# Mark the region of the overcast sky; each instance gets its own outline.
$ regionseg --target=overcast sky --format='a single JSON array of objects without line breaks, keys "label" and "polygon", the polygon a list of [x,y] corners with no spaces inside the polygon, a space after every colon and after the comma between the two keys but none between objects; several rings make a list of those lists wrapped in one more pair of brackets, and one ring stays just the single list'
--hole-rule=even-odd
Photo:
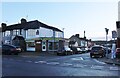
[{"label": "overcast sky", "polygon": [[89,40],[90,38],[93,40],[105,40],[105,28],[108,28],[109,30],[109,39],[111,39],[111,35],[112,35],[111,31],[116,30],[116,22],[118,19],[118,1],[113,0],[107,1],[95,1],[91,0],[91,2],[86,0],[82,1],[82,0],[78,2],[77,0],[75,1],[77,2],[71,2],[67,0],[65,3],[65,1],[61,2],[55,2],[55,0],[50,0],[52,1],[50,2],[42,2],[36,1],[32,2],[28,1],[24,2],[25,0],[22,2],[15,2],[15,0],[11,0],[11,2],[6,1],[8,0],[3,0],[2,3],[2,21],[0,22],[4,22],[8,24],[9,25],[14,24],[20,22],[21,17],[22,18],[26,18],[28,22],[29,21],[34,20],[38,20],[48,25],[56,27],[62,30],[64,27],[65,37],[68,38],[75,34],[80,34],[80,37],[83,37],[84,33],[84,29],[86,32],[86,36]]}]

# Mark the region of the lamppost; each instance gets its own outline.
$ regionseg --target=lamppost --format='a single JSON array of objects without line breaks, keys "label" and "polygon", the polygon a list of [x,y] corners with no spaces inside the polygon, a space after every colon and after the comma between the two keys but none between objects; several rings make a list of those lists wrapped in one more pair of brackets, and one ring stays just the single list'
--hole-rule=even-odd
[{"label": "lamppost", "polygon": [[66,28],[62,28],[63,32],[63,40],[64,38],[64,29]]},{"label": "lamppost", "polygon": [[108,57],[108,44],[107,46],[108,40],[108,33],[109,29],[107,28],[105,28],[106,34],[106,57]]}]

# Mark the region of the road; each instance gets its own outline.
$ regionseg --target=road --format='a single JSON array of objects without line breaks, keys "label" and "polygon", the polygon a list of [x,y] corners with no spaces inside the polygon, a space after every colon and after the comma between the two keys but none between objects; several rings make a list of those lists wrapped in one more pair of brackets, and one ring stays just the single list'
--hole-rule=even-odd
[{"label": "road", "polygon": [[90,58],[89,53],[84,53],[86,54],[79,54],[64,56],[58,56],[54,55],[50,56],[30,56],[24,55],[12,56],[6,55],[2,57],[2,75],[5,76],[119,76],[120,74],[120,67],[114,65],[110,65],[103,62],[99,61],[95,58]]}]

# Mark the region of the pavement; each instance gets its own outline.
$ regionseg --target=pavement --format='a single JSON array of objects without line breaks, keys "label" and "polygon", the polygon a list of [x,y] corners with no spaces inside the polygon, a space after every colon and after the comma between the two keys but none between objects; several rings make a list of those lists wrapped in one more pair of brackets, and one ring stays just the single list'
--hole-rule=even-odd
[{"label": "pavement", "polygon": [[116,65],[120,66],[120,58],[118,59],[119,58],[112,59],[111,57],[111,53],[107,55],[109,56],[107,57],[99,58],[97,59],[108,64]]},{"label": "pavement", "polygon": [[32,51],[28,51],[26,52],[21,52],[19,55],[32,56],[55,56],[55,53],[53,52],[36,52]]},{"label": "pavement", "polygon": [[[23,52],[18,55],[32,56],[55,56],[57,55],[53,52],[36,52],[30,51],[32,52]],[[116,59],[111,59],[111,54],[112,53],[108,54],[108,57],[98,58],[96,59],[103,62],[104,62],[108,64],[116,65],[120,66],[120,57],[119,59],[115,58]]]}]

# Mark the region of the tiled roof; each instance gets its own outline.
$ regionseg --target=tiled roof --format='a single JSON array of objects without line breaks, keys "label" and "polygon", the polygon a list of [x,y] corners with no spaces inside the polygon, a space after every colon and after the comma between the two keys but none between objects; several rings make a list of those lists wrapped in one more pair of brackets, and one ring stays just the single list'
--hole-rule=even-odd
[{"label": "tiled roof", "polygon": [[64,32],[59,29],[55,27],[49,26],[43,23],[38,21],[39,20],[33,20],[35,21],[31,21],[24,23],[20,24],[22,23],[18,24],[15,24],[7,26],[6,30],[20,29],[26,29],[24,30],[31,29],[39,29],[37,28],[42,27],[54,30],[55,31]]}]

